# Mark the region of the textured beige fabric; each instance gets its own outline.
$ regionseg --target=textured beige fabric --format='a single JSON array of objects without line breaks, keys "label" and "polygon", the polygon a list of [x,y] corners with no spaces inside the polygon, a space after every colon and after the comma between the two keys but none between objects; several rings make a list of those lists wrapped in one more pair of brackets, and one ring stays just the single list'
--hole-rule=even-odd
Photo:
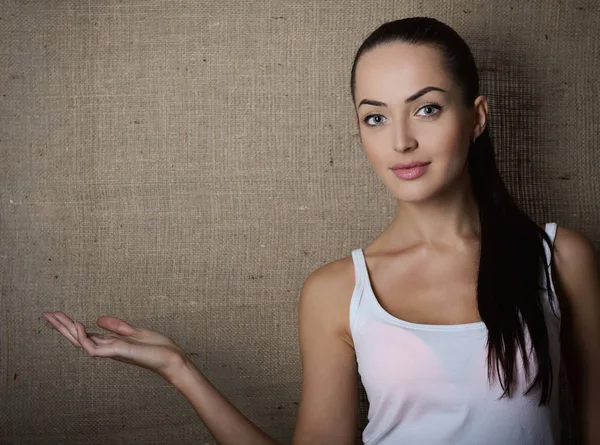
[{"label": "textured beige fabric", "polygon": [[[579,230],[599,244],[598,80],[600,76],[599,9],[597,1],[349,1],[280,1],[3,0],[0,4],[0,441],[4,444],[135,444],[214,443],[185,399],[154,374],[116,362],[85,357],[58,334],[45,328],[38,315],[45,310],[63,310],[91,327],[99,314],[111,314],[169,335],[186,349],[205,373],[250,418],[282,442],[290,442],[299,398],[300,366],[297,342],[296,304],[303,279],[314,269],[369,243],[394,216],[395,203],[370,168],[354,127],[348,83],[352,58],[361,41],[383,21],[414,15],[433,16],[453,26],[472,45],[491,106],[491,129],[498,151],[499,166],[519,202],[540,222],[551,221]],[[568,431],[566,444],[577,443]]]}]

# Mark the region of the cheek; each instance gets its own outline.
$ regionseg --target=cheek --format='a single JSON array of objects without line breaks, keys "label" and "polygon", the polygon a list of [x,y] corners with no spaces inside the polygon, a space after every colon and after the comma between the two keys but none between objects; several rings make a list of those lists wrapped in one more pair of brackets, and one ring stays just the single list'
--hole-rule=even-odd
[{"label": "cheek", "polygon": [[375,131],[371,129],[361,130],[360,137],[361,135],[361,142],[366,155],[368,159],[375,169],[378,170],[389,163],[389,157],[394,154],[391,146],[390,148],[389,137],[386,137],[386,132],[381,130]]},{"label": "cheek", "polygon": [[422,140],[424,148],[428,147],[434,162],[437,161],[444,164],[451,169],[454,167],[462,168],[467,156],[469,146],[469,142],[464,135],[468,135],[458,121],[449,125],[441,126],[433,131],[424,134]]}]

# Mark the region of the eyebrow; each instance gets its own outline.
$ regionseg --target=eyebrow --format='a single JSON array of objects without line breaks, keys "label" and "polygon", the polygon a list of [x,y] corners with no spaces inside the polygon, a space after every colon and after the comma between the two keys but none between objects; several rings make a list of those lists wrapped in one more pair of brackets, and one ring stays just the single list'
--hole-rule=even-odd
[{"label": "eyebrow", "polygon": [[[423,88],[412,95],[406,99],[405,98],[405,103],[409,103],[417,99],[427,93],[431,91],[435,91],[446,92],[446,90],[438,87],[432,86],[428,86]],[[360,102],[359,107],[364,104],[368,104],[369,105],[387,107],[387,104],[383,102],[369,99],[364,99]]]}]

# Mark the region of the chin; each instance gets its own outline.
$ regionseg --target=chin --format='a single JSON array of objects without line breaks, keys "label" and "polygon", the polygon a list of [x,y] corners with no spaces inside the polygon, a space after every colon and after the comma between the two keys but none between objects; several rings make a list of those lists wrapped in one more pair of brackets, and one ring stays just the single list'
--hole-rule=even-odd
[{"label": "chin", "polygon": [[399,201],[405,203],[417,204],[421,204],[431,200],[435,195],[435,193],[431,193],[424,190],[415,190],[411,192],[404,190],[400,191],[396,190],[392,192],[395,198]]},{"label": "chin", "polygon": [[427,202],[437,195],[444,187],[441,184],[436,186],[429,181],[425,180],[425,177],[419,178],[415,180],[407,181],[400,180],[394,177],[391,183],[386,184],[388,189],[397,200],[402,202],[416,204]]}]

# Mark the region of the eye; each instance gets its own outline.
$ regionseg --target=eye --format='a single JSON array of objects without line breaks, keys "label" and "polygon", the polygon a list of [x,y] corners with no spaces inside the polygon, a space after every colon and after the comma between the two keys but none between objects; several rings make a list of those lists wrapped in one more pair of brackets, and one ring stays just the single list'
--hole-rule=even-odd
[{"label": "eye", "polygon": [[439,112],[442,108],[442,106],[435,104],[431,103],[433,104],[427,104],[422,107],[417,111],[427,110],[428,112],[424,114],[421,114],[421,116],[426,117],[430,117],[440,113]]},{"label": "eye", "polygon": [[385,117],[379,114],[370,114],[372,115],[368,115],[362,120],[369,126],[377,126],[381,125],[384,121]]}]

